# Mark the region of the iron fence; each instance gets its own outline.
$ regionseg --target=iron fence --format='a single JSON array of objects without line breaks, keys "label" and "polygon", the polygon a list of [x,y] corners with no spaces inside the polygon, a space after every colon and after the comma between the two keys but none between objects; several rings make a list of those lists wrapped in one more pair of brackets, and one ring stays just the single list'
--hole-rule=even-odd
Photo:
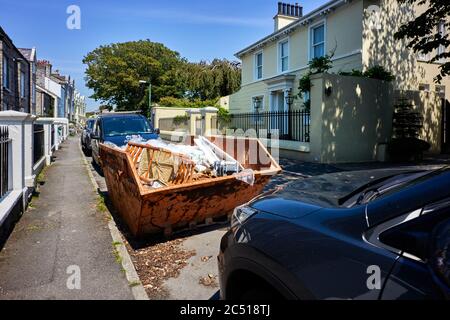
[{"label": "iron fence", "polygon": [[251,129],[255,130],[258,138],[263,131],[269,138],[278,132],[278,139],[303,142],[310,142],[310,130],[311,116],[309,111],[305,110],[292,110],[294,111],[266,112],[232,114],[230,123],[228,124],[228,128],[237,130],[240,129],[247,131]]},{"label": "iron fence", "polygon": [[41,124],[34,124],[34,130],[33,151],[33,163],[35,164],[41,159],[44,157],[45,149],[45,135],[44,126]]},{"label": "iron fence", "polygon": [[4,197],[9,190],[9,145],[10,143],[8,127],[4,126],[0,126],[0,199]]}]

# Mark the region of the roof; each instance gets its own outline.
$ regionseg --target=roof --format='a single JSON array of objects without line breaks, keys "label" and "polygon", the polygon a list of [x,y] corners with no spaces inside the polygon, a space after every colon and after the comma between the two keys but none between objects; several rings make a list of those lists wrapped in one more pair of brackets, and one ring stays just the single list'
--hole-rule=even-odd
[{"label": "roof", "polygon": [[29,61],[33,61],[35,60],[35,56],[36,50],[35,48],[18,48],[18,49],[23,56]]},{"label": "roof", "polygon": [[24,60],[27,60],[27,64],[28,63],[28,59],[26,59],[26,58],[19,49],[18,50],[11,39],[0,25],[0,39],[1,41],[5,41],[15,49],[17,50],[17,51]]},{"label": "roof", "polygon": [[300,18],[300,19],[277,31],[276,31],[242,50],[236,53],[235,56],[239,59],[244,55],[256,49],[260,48],[264,46],[268,43],[272,42],[278,39],[282,36],[292,33],[296,29],[301,26],[305,26],[310,24],[317,16],[322,16],[327,14],[338,7],[350,2],[352,0],[331,0],[318,8]]}]

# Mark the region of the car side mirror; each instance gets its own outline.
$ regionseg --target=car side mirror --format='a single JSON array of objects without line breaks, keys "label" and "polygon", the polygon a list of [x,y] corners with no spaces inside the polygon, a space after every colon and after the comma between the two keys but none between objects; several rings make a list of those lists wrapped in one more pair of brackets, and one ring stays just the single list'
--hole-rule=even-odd
[{"label": "car side mirror", "polygon": [[160,130],[161,129],[157,128],[153,130],[155,131],[154,132],[159,135],[160,134]]},{"label": "car side mirror", "polygon": [[94,133],[92,132],[90,136],[92,140],[100,140],[100,137]]}]

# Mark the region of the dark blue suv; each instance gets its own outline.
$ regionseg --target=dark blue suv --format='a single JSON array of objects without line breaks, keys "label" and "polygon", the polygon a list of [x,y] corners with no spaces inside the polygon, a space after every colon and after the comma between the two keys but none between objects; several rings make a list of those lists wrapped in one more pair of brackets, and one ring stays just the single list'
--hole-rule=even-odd
[{"label": "dark blue suv", "polygon": [[99,144],[101,143],[110,142],[120,147],[127,144],[130,139],[139,138],[143,140],[158,139],[159,137],[159,129],[154,129],[148,119],[142,115],[136,114],[128,114],[111,113],[107,114],[98,115],[91,137],[92,159],[99,166],[101,161],[99,158]]},{"label": "dark blue suv", "polygon": [[219,259],[219,268],[222,299],[241,300],[252,299],[388,299],[450,299],[450,167],[445,167],[438,170],[381,170],[332,174],[296,181],[273,193],[264,195],[234,211],[231,230],[222,238]]}]

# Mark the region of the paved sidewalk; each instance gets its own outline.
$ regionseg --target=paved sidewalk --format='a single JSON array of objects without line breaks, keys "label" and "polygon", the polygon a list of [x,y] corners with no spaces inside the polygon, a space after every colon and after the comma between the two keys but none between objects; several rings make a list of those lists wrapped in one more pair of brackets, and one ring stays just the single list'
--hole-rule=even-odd
[{"label": "paved sidewalk", "polygon": [[[32,201],[32,205],[19,222],[0,254],[0,299],[133,299],[130,286],[120,265],[116,260],[106,214],[97,211],[98,197],[88,176],[78,145],[78,137],[68,139],[56,154],[56,161],[47,169],[45,183],[40,189],[40,196]],[[81,289],[69,290],[67,286],[68,279],[73,273],[67,274],[69,266],[79,266],[81,275]]]}]

